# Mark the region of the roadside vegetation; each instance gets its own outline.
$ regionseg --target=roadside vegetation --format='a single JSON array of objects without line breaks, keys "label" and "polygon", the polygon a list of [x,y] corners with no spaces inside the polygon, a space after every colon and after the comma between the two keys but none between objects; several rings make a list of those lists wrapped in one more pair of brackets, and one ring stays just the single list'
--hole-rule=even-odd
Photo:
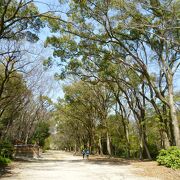
[{"label": "roadside vegetation", "polygon": [[39,55],[41,50],[33,48],[37,45],[39,38],[39,32],[43,29],[45,21],[42,19],[48,11],[44,14],[40,13],[33,1],[20,0],[18,1],[14,0],[0,1],[0,76],[0,160],[2,164],[8,164],[13,154],[13,144],[37,144],[40,146],[44,146],[44,141],[49,135],[49,129],[50,125],[49,120],[51,116],[50,110],[51,108],[48,102],[51,102],[46,95],[49,89],[43,85],[45,80],[48,87],[48,81],[44,73],[41,60],[43,57]]},{"label": "roadside vegetation", "polygon": [[161,150],[157,158],[157,162],[161,165],[165,165],[166,167],[170,167],[174,169],[179,169],[180,167],[180,149],[176,147],[171,147],[166,150],[162,149],[164,150]]},{"label": "roadside vegetation", "polygon": [[0,166],[4,166],[10,164],[11,162],[12,161],[8,158],[7,158],[0,156]]}]

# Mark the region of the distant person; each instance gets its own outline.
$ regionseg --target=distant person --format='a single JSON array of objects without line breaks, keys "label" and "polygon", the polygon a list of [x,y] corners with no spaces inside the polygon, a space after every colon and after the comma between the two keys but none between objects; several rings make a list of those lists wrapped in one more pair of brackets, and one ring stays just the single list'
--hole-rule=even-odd
[{"label": "distant person", "polygon": [[84,149],[82,150],[83,160],[85,156],[85,152],[86,153]]},{"label": "distant person", "polygon": [[89,158],[89,156],[90,152],[87,148],[86,151],[86,156],[88,160]]}]

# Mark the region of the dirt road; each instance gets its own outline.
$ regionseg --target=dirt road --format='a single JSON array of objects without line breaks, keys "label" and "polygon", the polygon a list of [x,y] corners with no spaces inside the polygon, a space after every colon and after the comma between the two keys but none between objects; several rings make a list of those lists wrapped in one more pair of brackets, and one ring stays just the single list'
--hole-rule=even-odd
[{"label": "dirt road", "polygon": [[132,165],[126,162],[122,163],[103,161],[94,160],[90,158],[89,160],[84,160],[79,156],[74,156],[70,153],[59,151],[49,151],[43,154],[43,157],[37,160],[34,160],[30,162],[15,162],[14,167],[11,171],[11,173],[6,175],[7,176],[0,178],[6,180],[45,180],[154,180],[158,178],[144,177],[141,176],[142,169],[133,167]]}]

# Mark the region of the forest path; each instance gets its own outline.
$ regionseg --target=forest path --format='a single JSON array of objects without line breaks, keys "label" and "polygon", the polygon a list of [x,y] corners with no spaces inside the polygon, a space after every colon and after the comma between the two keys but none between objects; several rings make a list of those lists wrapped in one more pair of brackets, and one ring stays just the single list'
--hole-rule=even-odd
[{"label": "forest path", "polygon": [[12,170],[7,174],[3,177],[1,177],[2,179],[25,180],[154,180],[159,178],[148,177],[142,176],[143,169],[138,167],[134,167],[129,161],[116,162],[105,160],[101,160],[90,158],[89,160],[85,159],[83,160],[81,156],[74,156],[70,153],[61,151],[50,151],[43,153],[42,158],[36,160],[21,162],[14,162],[12,165]]}]

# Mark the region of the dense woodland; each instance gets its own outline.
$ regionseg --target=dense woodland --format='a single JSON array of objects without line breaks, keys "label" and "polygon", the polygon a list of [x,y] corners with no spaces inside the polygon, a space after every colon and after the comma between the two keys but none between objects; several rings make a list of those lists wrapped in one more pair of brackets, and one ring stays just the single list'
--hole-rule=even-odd
[{"label": "dense woodland", "polygon": [[[178,84],[180,59],[180,27],[179,23],[180,15],[180,0],[174,0],[130,0],[79,0],[59,1],[58,6],[51,6],[47,4],[48,10],[42,13],[38,9],[38,5],[35,1],[18,0],[0,1],[0,97],[0,136],[1,144],[8,142],[14,144],[17,140],[26,143],[38,143],[42,146],[49,144],[49,148],[68,149],[79,153],[84,148],[89,148],[92,154],[119,156],[130,158],[151,159],[158,155],[159,150],[174,146],[180,147],[180,85]],[[42,62],[46,71],[55,68],[59,70],[54,75],[56,81],[63,81],[67,83],[63,86],[64,97],[54,102],[44,94],[36,82],[40,75],[34,67],[36,57],[32,55],[33,50],[28,48],[28,44],[37,44],[41,30],[45,28],[50,32],[44,43],[44,47],[54,52]],[[56,129],[50,137],[49,127]]]}]

